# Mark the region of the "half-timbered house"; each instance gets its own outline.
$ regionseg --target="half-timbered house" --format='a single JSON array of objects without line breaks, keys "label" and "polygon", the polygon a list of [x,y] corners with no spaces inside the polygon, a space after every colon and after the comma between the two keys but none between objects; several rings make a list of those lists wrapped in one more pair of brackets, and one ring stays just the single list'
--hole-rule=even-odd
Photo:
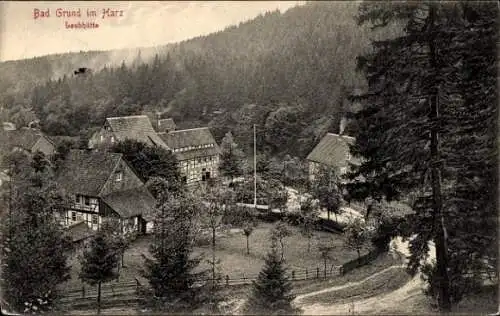
[{"label": "half-timbered house", "polygon": [[140,179],[122,157],[122,154],[102,151],[80,150],[73,150],[68,153],[56,174],[56,180],[71,197],[71,202],[61,219],[64,225],[70,226],[80,222],[85,222],[90,229],[97,230],[101,227],[103,222],[109,217],[119,219],[123,233],[130,232],[145,233],[152,228],[153,219],[152,214],[155,204],[155,200],[145,187]]},{"label": "half-timbered house", "polygon": [[218,176],[220,149],[208,127],[197,128],[173,131],[165,134],[160,134],[160,136],[171,150],[177,159],[181,175],[184,181],[188,184],[207,180]]}]

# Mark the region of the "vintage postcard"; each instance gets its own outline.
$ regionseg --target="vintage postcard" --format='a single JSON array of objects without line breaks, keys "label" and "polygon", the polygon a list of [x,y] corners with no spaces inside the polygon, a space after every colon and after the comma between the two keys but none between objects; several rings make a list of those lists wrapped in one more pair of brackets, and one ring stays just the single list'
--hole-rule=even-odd
[{"label": "vintage postcard", "polygon": [[497,1],[6,1],[0,3],[0,306],[2,315],[47,314],[80,315],[162,315],[167,314],[292,315],[494,314],[498,312],[498,57],[499,7]]}]

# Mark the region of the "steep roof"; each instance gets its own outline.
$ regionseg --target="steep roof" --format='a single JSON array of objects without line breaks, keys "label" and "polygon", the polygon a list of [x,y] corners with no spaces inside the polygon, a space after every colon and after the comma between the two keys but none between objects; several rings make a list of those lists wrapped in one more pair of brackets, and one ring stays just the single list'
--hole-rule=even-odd
[{"label": "steep roof", "polygon": [[307,160],[323,164],[334,167],[348,167],[348,161],[354,164],[358,163],[358,159],[350,157],[349,152],[350,151],[349,146],[354,143],[355,139],[352,137],[330,133],[327,133],[306,158]]},{"label": "steep roof", "polygon": [[123,218],[127,218],[138,215],[142,215],[145,220],[149,221],[153,219],[153,213],[156,203],[154,198],[143,185],[142,187],[131,189],[130,190],[114,192],[102,197],[103,201]]},{"label": "steep roof", "polygon": [[170,148],[173,149],[183,148],[191,146],[195,146],[211,144],[216,144],[215,140],[209,128],[207,127],[197,128],[173,131],[166,134],[161,135],[161,137]]},{"label": "steep roof", "polygon": [[135,140],[149,144],[168,148],[161,138],[158,135],[154,129],[149,118],[145,115],[137,115],[135,116],[115,117],[107,118],[106,120],[118,141],[123,141],[127,139]]},{"label": "steep roof", "polygon": [[220,151],[216,144],[214,147],[203,148],[197,149],[181,152],[174,152],[174,154],[178,161],[188,160],[191,159],[204,157],[217,155],[220,154]]},{"label": "steep roof", "polygon": [[173,131],[176,129],[176,125],[173,119],[169,118],[168,119],[164,119],[158,120],[157,128],[159,132],[172,131]]},{"label": "steep roof", "polygon": [[[202,127],[200,128],[196,128],[183,130],[173,131],[166,134],[160,134],[160,136],[170,148],[174,150],[184,148],[187,150],[179,151],[173,151],[178,160],[192,159],[193,158],[214,155],[218,154],[220,150],[209,128],[207,127]],[[210,145],[212,146],[205,146]]]},{"label": "steep roof", "polygon": [[0,149],[3,151],[7,151],[12,150],[13,147],[19,147],[24,149],[30,151],[32,148],[41,137],[46,137],[38,130],[26,128],[16,130],[4,130],[0,131]]},{"label": "steep roof", "polygon": [[79,194],[93,196],[97,196],[119,162],[122,158],[122,154],[98,151],[79,150],[70,151],[57,171],[56,180],[65,190],[74,194]]}]

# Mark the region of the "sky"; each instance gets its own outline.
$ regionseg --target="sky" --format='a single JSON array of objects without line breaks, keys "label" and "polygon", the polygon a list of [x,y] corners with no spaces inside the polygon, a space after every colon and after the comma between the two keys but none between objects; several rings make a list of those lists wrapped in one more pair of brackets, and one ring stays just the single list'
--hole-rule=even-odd
[{"label": "sky", "polygon": [[[98,1],[22,2],[9,1],[0,3],[0,61],[22,59],[56,53],[157,46],[177,42],[194,37],[211,33],[253,18],[262,13],[277,9],[283,12],[290,8],[304,3],[304,1],[129,1]],[[97,28],[77,29],[67,27],[78,22],[99,24]],[[57,15],[67,15],[79,10],[81,17]],[[96,12],[96,17],[87,17],[87,10]],[[48,12],[49,17],[41,16]]]}]

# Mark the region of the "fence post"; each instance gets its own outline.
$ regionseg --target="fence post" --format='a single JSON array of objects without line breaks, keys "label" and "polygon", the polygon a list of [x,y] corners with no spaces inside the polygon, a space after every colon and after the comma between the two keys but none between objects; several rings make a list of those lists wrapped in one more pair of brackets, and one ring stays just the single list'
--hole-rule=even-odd
[{"label": "fence post", "polygon": [[136,292],[139,292],[140,284],[139,280],[136,278],[135,277],[136,285]]},{"label": "fence post", "polygon": [[227,274],[225,278],[226,280],[226,285],[229,285],[229,277]]},{"label": "fence post", "polygon": [[295,280],[295,270],[293,270],[292,273],[292,280]]},{"label": "fence post", "polygon": [[317,278],[319,278],[319,267],[317,267],[316,279]]},{"label": "fence post", "polygon": [[308,278],[308,269],[306,268],[305,272],[306,276],[306,281]]}]

